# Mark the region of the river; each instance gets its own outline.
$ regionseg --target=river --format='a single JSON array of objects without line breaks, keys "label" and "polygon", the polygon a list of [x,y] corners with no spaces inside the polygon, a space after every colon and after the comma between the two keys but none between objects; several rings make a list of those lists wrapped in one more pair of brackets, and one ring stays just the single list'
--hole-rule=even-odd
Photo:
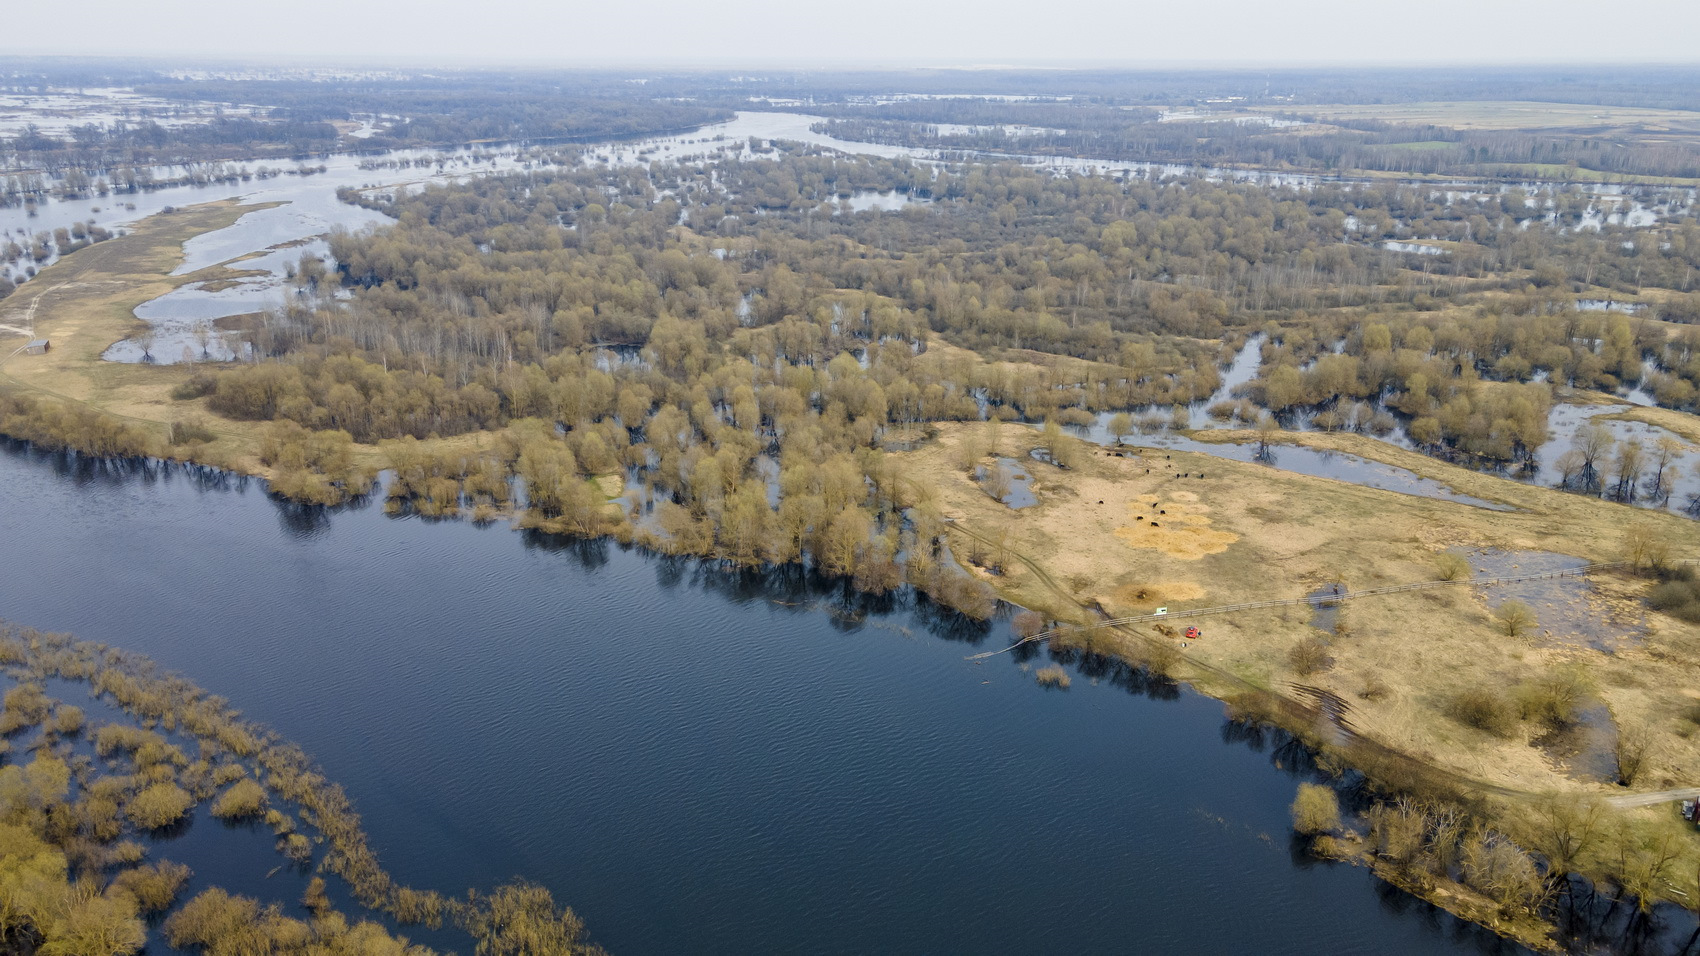
[{"label": "river", "polygon": [[[146,652],[304,745],[355,798],[380,856],[402,881],[452,892],[524,875],[549,886],[617,956],[674,953],[1370,952],[1404,954],[1510,951],[1501,942],[1382,885],[1361,869],[1309,861],[1289,840],[1287,808],[1305,764],[1303,754],[1226,722],[1221,704],[1181,689],[1141,692],[1139,683],[1075,664],[1071,690],[1044,690],[1013,654],[973,663],[966,655],[1008,641],[1008,625],[967,626],[907,599],[864,601],[802,575],[730,575],[705,564],[461,523],[387,518],[375,504],[327,514],[277,504],[257,481],[72,462],[6,443],[0,457],[0,617]],[[288,903],[299,895],[299,878],[230,874],[216,825],[207,820],[158,852]],[[253,836],[237,834],[238,857],[266,867]]]}]

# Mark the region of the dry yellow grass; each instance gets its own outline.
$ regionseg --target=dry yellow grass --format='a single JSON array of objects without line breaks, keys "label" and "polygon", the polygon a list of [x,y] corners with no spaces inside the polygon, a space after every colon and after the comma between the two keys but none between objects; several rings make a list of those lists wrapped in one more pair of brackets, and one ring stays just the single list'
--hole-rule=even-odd
[{"label": "dry yellow grass", "polygon": [[[965,530],[1007,535],[1009,551],[1027,558],[990,580],[1011,600],[1064,620],[1087,621],[1094,610],[1115,617],[1148,613],[1159,604],[1178,609],[1294,598],[1336,581],[1355,589],[1437,580],[1434,556],[1449,547],[1559,553],[1598,562],[1618,560],[1629,527],[1649,524],[1684,554],[1700,554],[1700,530],[1692,521],[1482,475],[1358,435],[1311,434],[1287,437],[1393,464],[1448,483],[1464,494],[1514,505],[1518,511],[1502,512],[1322,479],[1195,453],[1155,450],[1136,458],[1108,457],[1100,450],[1076,473],[1030,461],[1038,505],[1014,511],[985,496],[956,465],[956,446],[971,426],[942,426],[938,442],[900,456],[912,481],[931,487],[941,508]],[[1449,771],[1511,789],[1615,792],[1606,782],[1577,779],[1532,741],[1538,727],[1503,741],[1444,716],[1447,696],[1466,685],[1506,689],[1575,661],[1587,667],[1613,713],[1655,722],[1665,742],[1648,786],[1700,778],[1700,754],[1677,715],[1700,680],[1700,628],[1639,608],[1642,578],[1600,578],[1596,598],[1603,620],[1614,621],[1611,605],[1634,606],[1650,625],[1643,634],[1624,629],[1614,655],[1561,635],[1506,638],[1491,615],[1501,596],[1485,589],[1445,588],[1353,600],[1341,609],[1342,632],[1331,642],[1332,667],[1301,679],[1287,660],[1290,649],[1314,632],[1307,606],[1191,618],[1206,634],[1183,651],[1188,659],[1281,694],[1298,680],[1336,693],[1351,702],[1358,732]],[[1012,426],[1004,431],[1004,451],[1023,451],[1042,439],[1036,431]],[[1101,631],[1098,646],[1137,651],[1127,637]]]}]

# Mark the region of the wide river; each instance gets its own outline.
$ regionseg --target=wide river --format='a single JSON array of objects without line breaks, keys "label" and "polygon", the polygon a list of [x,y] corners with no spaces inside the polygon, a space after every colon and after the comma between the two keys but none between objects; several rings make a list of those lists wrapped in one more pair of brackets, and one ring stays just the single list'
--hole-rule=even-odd
[{"label": "wide river", "polygon": [[[0,444],[0,617],[146,652],[305,746],[357,801],[379,855],[401,881],[454,893],[523,875],[548,886],[616,956],[687,953],[1430,953],[1509,950],[1493,939],[1381,884],[1361,869],[1308,861],[1288,837],[1288,809],[1305,761],[1275,735],[1249,735],[1225,719],[1223,705],[1190,692],[1142,693],[1123,676],[1073,669],[1072,689],[1046,691],[1012,654],[974,663],[966,655],[1008,641],[1008,625],[966,626],[903,599],[872,606],[816,580],[730,575],[705,564],[461,523],[387,518],[376,505],[308,514],[272,501],[257,481],[207,481],[172,467],[122,473]],[[156,852],[283,903],[299,898],[301,874],[266,877],[265,837],[202,822]]]}]

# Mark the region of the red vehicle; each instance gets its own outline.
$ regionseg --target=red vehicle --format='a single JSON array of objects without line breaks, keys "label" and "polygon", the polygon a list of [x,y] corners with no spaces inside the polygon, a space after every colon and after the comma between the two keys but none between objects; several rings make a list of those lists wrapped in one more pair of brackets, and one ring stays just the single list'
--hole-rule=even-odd
[{"label": "red vehicle", "polygon": [[1188,626],[1185,631],[1185,637],[1190,640],[1194,640],[1201,637],[1201,632],[1199,628],[1195,626]]}]

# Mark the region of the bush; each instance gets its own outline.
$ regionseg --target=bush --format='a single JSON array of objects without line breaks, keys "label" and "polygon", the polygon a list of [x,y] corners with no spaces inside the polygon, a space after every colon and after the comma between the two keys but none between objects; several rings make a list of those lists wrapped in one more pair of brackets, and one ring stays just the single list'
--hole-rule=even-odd
[{"label": "bush", "polygon": [[138,910],[143,913],[163,912],[171,906],[191,872],[188,866],[168,861],[163,861],[157,864],[121,871],[114,880],[112,885],[128,894],[135,900]]},{"label": "bush", "polygon": [[218,382],[216,376],[203,372],[194,375],[190,378],[174,387],[170,394],[173,399],[180,400],[192,400],[212,394],[217,388]]},{"label": "bush", "polygon": [[1038,683],[1042,686],[1066,689],[1071,686],[1071,679],[1066,670],[1059,666],[1049,666],[1038,670],[1035,675]]},{"label": "bush", "polygon": [[37,725],[46,719],[50,710],[51,702],[40,686],[33,684],[21,684],[5,693],[0,710],[0,734],[9,734]]},{"label": "bush", "polygon": [[1522,719],[1539,721],[1551,727],[1567,726],[1575,722],[1577,713],[1593,691],[1592,683],[1581,668],[1567,667],[1536,679],[1522,682],[1515,688],[1514,692]]},{"label": "bush", "polygon": [[1535,612],[1524,602],[1517,600],[1503,602],[1494,612],[1494,616],[1506,634],[1514,638],[1521,636],[1536,626],[1538,622]]},{"label": "bush", "polygon": [[1539,869],[1530,855],[1500,835],[1478,833],[1465,840],[1463,846],[1462,870],[1465,882],[1494,900],[1505,915],[1534,911],[1544,896],[1545,889]]},{"label": "bush", "polygon": [[179,821],[194,803],[193,796],[174,784],[159,782],[146,787],[131,800],[125,812],[137,826],[146,829],[155,829],[169,826]]},{"label": "bush", "polygon": [[1466,579],[1470,577],[1471,569],[1468,560],[1461,555],[1451,552],[1442,552],[1435,557],[1435,564],[1440,580],[1447,581]]},{"label": "bush", "polygon": [[81,732],[85,723],[84,714],[81,708],[71,705],[59,705],[55,710],[52,718],[47,726],[52,732],[61,736],[75,736]]},{"label": "bush", "polygon": [[1627,787],[1635,784],[1652,756],[1655,746],[1655,740],[1652,728],[1644,722],[1623,719],[1618,721],[1617,732],[1614,750],[1620,783]]},{"label": "bush", "polygon": [[1319,784],[1301,783],[1296,798],[1291,807],[1294,830],[1303,835],[1314,835],[1338,830],[1342,824],[1337,796],[1331,788]]},{"label": "bush", "polygon": [[233,820],[262,816],[266,808],[267,796],[263,787],[251,778],[243,778],[233,784],[221,795],[214,802],[211,809],[212,814],[220,819]]},{"label": "bush", "polygon": [[1362,699],[1372,701],[1381,700],[1391,692],[1391,688],[1378,676],[1372,675],[1366,678],[1358,692],[1358,696]]},{"label": "bush", "polygon": [[1501,694],[1488,688],[1475,688],[1458,691],[1446,703],[1445,712],[1455,720],[1463,724],[1502,738],[1509,738],[1517,730],[1518,724],[1517,710],[1509,700]]},{"label": "bush", "polygon": [[200,444],[211,443],[217,439],[217,435],[200,423],[173,421],[168,425],[168,442],[173,445]]},{"label": "bush", "polygon": [[1700,623],[1700,588],[1691,580],[1678,577],[1655,586],[1648,595],[1646,602],[1650,609],[1666,613],[1690,623]]},{"label": "bush", "polygon": [[1044,630],[1044,618],[1038,613],[1029,610],[1025,610],[1015,615],[1012,622],[1013,629],[1018,637],[1024,640],[1030,639]]},{"label": "bush", "polygon": [[1329,643],[1318,635],[1313,634],[1303,639],[1289,651],[1288,658],[1290,665],[1298,675],[1307,676],[1325,669],[1333,662],[1328,653]]}]

